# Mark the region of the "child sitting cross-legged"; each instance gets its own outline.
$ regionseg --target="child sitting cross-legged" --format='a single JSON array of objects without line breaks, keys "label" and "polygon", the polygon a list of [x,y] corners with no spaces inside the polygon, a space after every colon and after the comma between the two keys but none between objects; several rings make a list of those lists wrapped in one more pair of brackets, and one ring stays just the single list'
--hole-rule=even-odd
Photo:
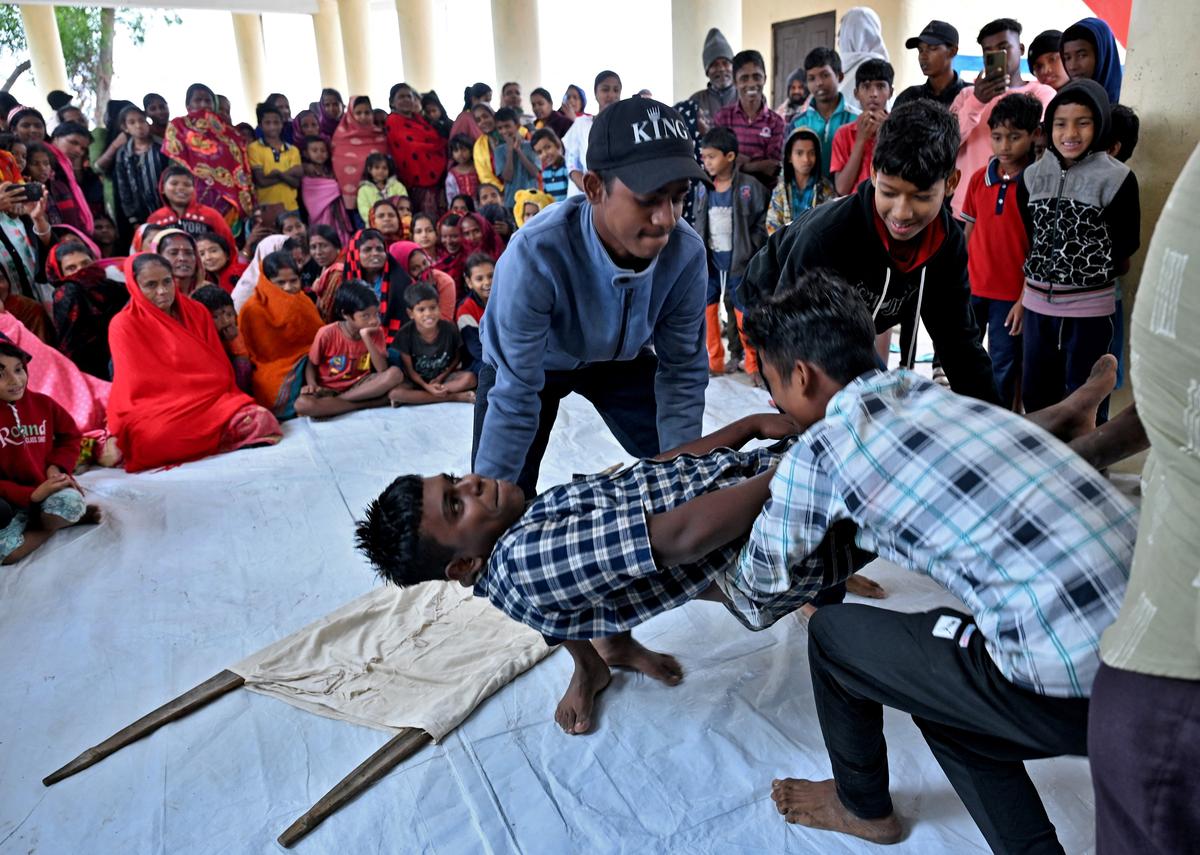
[{"label": "child sitting cross-legged", "polygon": [[455,320],[465,348],[471,359],[470,371],[477,376],[482,366],[482,343],[480,337],[480,327],[491,290],[495,267],[495,261],[487,253],[475,252],[466,260],[465,275],[469,290],[467,295],[457,307]]},{"label": "child sitting cross-legged", "polygon": [[408,286],[404,295],[410,321],[395,334],[394,345],[399,355],[406,379],[387,395],[394,405],[439,403],[447,401],[474,402],[477,374],[459,368],[461,362],[462,340],[454,323],[441,318],[436,288],[428,284],[418,283]]},{"label": "child sitting cross-legged", "polygon": [[0,443],[0,506],[8,505],[13,514],[0,531],[0,562],[12,565],[38,548],[57,530],[78,524],[97,523],[101,517],[98,508],[86,504],[80,487],[71,474],[79,457],[82,436],[70,414],[48,396],[27,389],[30,355],[9,341],[0,341]]},{"label": "child sitting cross-legged", "polygon": [[237,387],[248,394],[253,394],[252,380],[254,367],[238,328],[237,315],[232,297],[221,288],[210,284],[201,287],[191,294],[191,298],[205,306],[212,315],[215,326],[222,345],[234,369],[235,379]]},{"label": "child sitting cross-legged", "polygon": [[338,320],[321,328],[313,341],[305,368],[305,384],[295,405],[297,415],[318,418],[330,417],[360,409],[383,406],[389,403],[389,395],[405,381],[401,369],[388,364],[386,334],[381,322],[378,299],[371,287],[361,280],[349,280],[342,283],[334,299],[334,313]]}]

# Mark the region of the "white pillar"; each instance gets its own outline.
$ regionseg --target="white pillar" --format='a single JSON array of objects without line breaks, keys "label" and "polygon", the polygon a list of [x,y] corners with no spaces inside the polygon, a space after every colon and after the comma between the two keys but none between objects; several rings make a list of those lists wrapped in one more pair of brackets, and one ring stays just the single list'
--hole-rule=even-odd
[{"label": "white pillar", "polygon": [[236,47],[239,59],[243,91],[246,107],[246,113],[251,113],[254,109],[267,95],[265,80],[266,61],[261,19],[259,15],[250,13],[231,13]]},{"label": "white pillar", "polygon": [[433,88],[436,75],[436,59],[434,29],[434,12],[432,0],[395,0],[400,35],[403,70],[402,79],[422,93]]},{"label": "white pillar", "polygon": [[500,104],[501,88],[505,82],[516,81],[522,85],[523,98],[528,106],[528,93],[531,88],[542,85],[537,0],[491,0],[491,7],[496,75],[495,92],[497,97],[495,103]]},{"label": "white pillar", "polygon": [[343,93],[348,103],[351,96],[371,94],[371,66],[369,28],[369,0],[339,0],[337,7],[341,30],[344,60],[346,68],[347,92]]},{"label": "white pillar", "polygon": [[665,102],[674,103],[705,87],[708,83],[702,58],[705,37],[710,28],[715,27],[721,30],[735,53],[742,48],[742,0],[672,0],[672,30],[673,94],[667,97],[665,92],[659,99]]},{"label": "white pillar", "polygon": [[336,0],[317,0],[318,10],[312,17],[316,44],[318,64],[321,86],[332,88],[344,93],[347,87],[346,68],[343,59],[343,46],[341,29]]},{"label": "white pillar", "polygon": [[47,5],[21,5],[20,9],[30,54],[31,67],[39,93],[44,97],[53,90],[71,92],[54,7]]}]

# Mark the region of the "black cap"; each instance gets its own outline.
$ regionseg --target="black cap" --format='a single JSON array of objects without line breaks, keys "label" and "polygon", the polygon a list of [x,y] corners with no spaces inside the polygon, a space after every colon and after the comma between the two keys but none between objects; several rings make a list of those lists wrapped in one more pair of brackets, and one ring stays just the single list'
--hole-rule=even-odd
[{"label": "black cap", "polygon": [[921,43],[932,45],[959,45],[959,35],[957,29],[946,21],[932,20],[925,27],[919,35],[908,39],[905,43],[906,49],[914,49]]},{"label": "black cap", "polygon": [[682,179],[695,179],[711,183],[695,158],[693,137],[689,126],[679,113],[671,107],[650,98],[634,97],[616,102],[603,110],[594,118],[588,141],[587,170],[612,174],[637,194],[651,193],[669,183]]}]

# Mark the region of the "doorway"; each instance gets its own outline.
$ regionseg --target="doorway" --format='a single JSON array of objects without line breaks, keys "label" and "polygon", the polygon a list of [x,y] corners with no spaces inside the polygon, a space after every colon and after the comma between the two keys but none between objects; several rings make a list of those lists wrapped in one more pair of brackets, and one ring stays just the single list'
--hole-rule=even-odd
[{"label": "doorway", "polygon": [[834,11],[772,24],[772,89],[770,105],[775,106],[787,99],[787,79],[794,70],[801,67],[808,52],[817,47],[835,48],[836,16]]}]

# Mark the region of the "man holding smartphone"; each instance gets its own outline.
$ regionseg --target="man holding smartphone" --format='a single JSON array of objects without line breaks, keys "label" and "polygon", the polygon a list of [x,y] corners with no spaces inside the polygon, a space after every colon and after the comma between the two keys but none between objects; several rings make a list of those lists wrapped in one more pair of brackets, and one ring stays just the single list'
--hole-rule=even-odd
[{"label": "man holding smartphone", "polygon": [[[1026,47],[1021,43],[1022,25],[1013,19],[1001,18],[986,24],[976,37],[984,57],[984,71],[976,78],[974,85],[964,88],[955,99],[949,110],[958,118],[961,142],[956,165],[960,173],[960,186],[965,187],[974,173],[987,165],[993,154],[988,120],[996,102],[1007,93],[1027,93],[1037,98],[1044,108],[1056,94],[1054,89],[1035,80],[1025,81],[1021,74],[1021,60]],[[965,194],[959,191],[952,198],[953,213],[960,221]]]}]

